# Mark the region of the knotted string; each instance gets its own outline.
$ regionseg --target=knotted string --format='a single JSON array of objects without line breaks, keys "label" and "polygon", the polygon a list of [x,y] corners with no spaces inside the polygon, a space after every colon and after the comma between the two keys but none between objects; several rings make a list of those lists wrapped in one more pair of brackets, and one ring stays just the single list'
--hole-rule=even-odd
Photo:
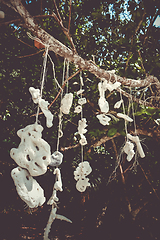
[{"label": "knotted string", "polygon": [[[45,50],[45,54],[43,64],[43,72],[41,86],[40,94],[40,98],[42,98],[42,94],[44,86],[45,77],[46,69],[47,61],[47,57],[48,53],[49,45],[48,45]],[[38,120],[39,110],[40,108],[38,103],[38,105],[36,117],[36,124],[38,124]]]},{"label": "knotted string", "polygon": [[[82,86],[84,86],[82,75],[82,72],[80,72],[80,90],[83,90],[82,89]],[[83,162],[83,145],[81,145],[81,162]],[[81,115],[81,122],[83,118],[83,108],[82,106]],[[81,91],[80,97],[81,97],[82,100],[82,91]]]},{"label": "knotted string", "polygon": [[[61,110],[60,109],[59,116],[58,115],[59,119],[58,131],[57,144],[57,152],[59,149],[60,139],[63,135],[62,126],[62,117],[63,115]],[[63,86],[65,75],[65,67],[66,59],[64,59],[63,71],[62,76],[62,84]],[[63,90],[62,88],[61,95],[61,100],[62,102]]]}]

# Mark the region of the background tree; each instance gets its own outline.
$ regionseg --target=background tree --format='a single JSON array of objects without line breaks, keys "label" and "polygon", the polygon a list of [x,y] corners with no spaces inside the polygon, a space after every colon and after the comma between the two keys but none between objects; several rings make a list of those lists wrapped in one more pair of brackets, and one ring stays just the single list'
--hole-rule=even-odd
[{"label": "background tree", "polygon": [[[49,52],[55,66],[56,77],[60,83],[62,77],[64,57],[70,60],[69,76],[71,76],[76,70],[75,66],[83,71],[83,77],[85,84],[85,95],[88,103],[84,107],[84,115],[87,119],[88,124],[86,136],[89,144],[85,147],[84,159],[89,160],[93,169],[90,179],[92,186],[83,194],[78,193],[75,188],[75,182],[73,178],[73,172],[80,160],[80,149],[74,135],[77,130],[77,124],[79,117],[71,109],[71,114],[63,118],[63,126],[64,136],[60,141],[61,149],[64,153],[64,160],[61,168],[63,179],[64,191],[60,196],[60,210],[73,221],[72,225],[55,221],[51,231],[51,237],[58,235],[59,239],[65,239],[67,235],[72,239],[98,239],[117,239],[117,233],[125,239],[154,239],[159,238],[159,173],[158,151],[160,134],[158,120],[160,116],[159,107],[159,50],[160,46],[159,37],[159,28],[154,26],[154,22],[159,13],[159,1],[94,1],[89,0],[81,1],[27,1],[11,0],[9,1],[1,1],[1,9],[5,14],[5,18],[0,20],[1,56],[0,60],[1,68],[0,75],[1,87],[0,91],[1,127],[1,170],[1,190],[3,194],[1,198],[1,214],[3,221],[2,238],[9,239],[13,234],[16,239],[22,239],[26,236],[40,239],[47,221],[49,207],[45,204],[43,209],[37,209],[31,216],[29,210],[24,210],[23,203],[18,197],[9,172],[16,165],[9,156],[9,152],[12,147],[18,147],[19,139],[16,134],[17,130],[33,122],[35,117],[29,117],[37,112],[28,91],[29,86],[39,87],[41,82],[42,67],[44,48],[28,37],[27,32],[29,30],[44,43],[51,40],[52,46]],[[95,116],[98,112],[98,91],[97,86],[100,76],[109,80],[110,74],[107,70],[116,70],[117,77],[123,86],[125,106],[128,105],[129,96],[132,92],[138,134],[145,139],[145,148],[146,158],[139,161],[140,165],[130,171],[130,164],[124,159],[123,170],[117,169],[116,179],[107,185],[109,177],[114,170],[115,166],[116,153],[124,143],[125,130],[123,121],[112,121],[108,127],[102,127]],[[48,59],[44,93],[45,99],[51,102],[58,93],[53,76],[52,63]],[[44,130],[43,137],[52,147],[53,151],[56,146],[58,115],[60,101],[59,97],[50,108],[55,117],[54,126],[51,131]],[[50,170],[38,180],[45,190],[48,199],[50,196],[54,180]],[[114,103],[119,99],[119,92],[113,91],[106,96],[110,104],[110,109],[113,110]],[[79,76],[77,75],[69,81],[69,91],[76,92],[80,87],[74,82],[79,82]],[[37,24],[35,29],[29,22],[32,17]],[[20,15],[19,5],[28,11]],[[134,129],[133,124],[128,126],[128,130],[131,134]],[[42,125],[44,125],[44,118],[41,114],[40,119]],[[114,75],[111,80],[115,81]],[[114,111],[110,112],[116,115]]]}]

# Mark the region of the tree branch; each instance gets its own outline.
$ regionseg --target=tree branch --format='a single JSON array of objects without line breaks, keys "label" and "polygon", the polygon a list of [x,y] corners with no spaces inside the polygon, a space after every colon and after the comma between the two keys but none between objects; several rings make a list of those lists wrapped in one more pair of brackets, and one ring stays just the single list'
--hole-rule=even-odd
[{"label": "tree branch", "polygon": [[69,15],[69,20],[68,27],[68,31],[70,31],[70,27],[71,19],[71,10],[72,0],[70,0],[70,4]]},{"label": "tree branch", "polygon": [[[160,95],[160,84],[157,78],[153,77],[154,76],[149,76],[143,80],[137,80],[124,78],[103,69],[94,64],[90,61],[85,60],[76,53],[71,50],[53,37],[44,30],[39,27],[35,20],[28,12],[24,7],[21,2],[20,0],[10,0],[10,1],[16,10],[21,16],[24,20],[25,22],[25,26],[36,36],[41,40],[44,45],[50,45],[49,50],[62,57],[67,59],[69,62],[73,62],[77,67],[78,68],[82,70],[86,70],[93,74],[98,78],[102,79],[103,80],[107,80],[113,82],[118,81],[123,85],[133,87],[143,87],[147,86],[151,83],[155,83],[156,87],[157,87],[157,91]],[[4,0],[1,1],[5,4]]]}]

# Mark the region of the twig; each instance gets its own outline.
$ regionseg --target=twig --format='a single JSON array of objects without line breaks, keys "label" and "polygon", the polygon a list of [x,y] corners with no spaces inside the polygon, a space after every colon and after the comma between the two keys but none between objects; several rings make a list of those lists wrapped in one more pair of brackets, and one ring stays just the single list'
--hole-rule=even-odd
[{"label": "twig", "polygon": [[57,7],[55,0],[53,0],[55,7],[58,17],[59,21],[62,22],[62,20]]},{"label": "twig", "polygon": [[[23,20],[20,18],[16,18],[18,19],[14,19],[6,22],[2,22],[1,21],[0,26],[2,25],[6,25],[14,23],[21,21]],[[47,15],[38,15],[32,17],[34,18],[42,18],[53,17],[53,15],[51,14]]]},{"label": "twig", "polygon": [[[139,23],[136,29],[134,34],[133,36],[132,34],[131,41],[131,47],[133,44],[133,38],[135,34],[136,36],[136,34],[138,31],[143,21],[144,17],[146,13],[146,12],[145,10],[142,16],[142,18]],[[129,53],[126,64],[125,71],[126,73],[127,70],[130,57],[130,56],[132,53],[133,52],[129,52]]]},{"label": "twig", "polygon": [[125,73],[127,71],[129,60],[132,52],[129,52],[128,57],[126,62]]},{"label": "twig", "polygon": [[34,47],[30,45],[18,38],[17,39],[17,40],[30,47],[31,49],[32,47],[35,51],[35,47]]},{"label": "twig", "polygon": [[[121,92],[124,96],[133,101],[141,105],[154,108],[156,109],[160,109],[159,108],[158,104],[157,106],[154,106],[150,103],[142,100],[137,98],[132,95],[131,95],[125,91],[121,89],[121,90],[119,88],[115,89],[119,92],[121,91]],[[158,97],[153,97],[156,99],[157,98],[158,100]]]},{"label": "twig", "polygon": [[69,18],[68,29],[68,33],[70,31],[70,27],[71,19],[71,10],[72,0],[70,0],[70,5],[69,14]]},{"label": "twig", "polygon": [[40,11],[42,16],[43,11],[42,0],[41,0],[40,7]]},{"label": "twig", "polygon": [[20,58],[29,57],[37,54],[44,51],[44,49],[41,50],[35,53],[27,55],[22,56],[18,56],[18,58]]},{"label": "twig", "polygon": [[[51,103],[48,108],[49,109],[57,99],[59,96],[61,92],[65,86],[67,82],[68,81],[78,74],[81,70],[80,68],[79,70],[72,75],[67,79],[64,81],[64,83],[59,91],[57,95]],[[37,116],[36,115],[36,114],[34,114],[29,117]],[[40,112],[39,115],[43,114],[43,112]]]},{"label": "twig", "polygon": [[144,67],[142,57],[140,51],[138,49],[139,58],[140,56],[141,65],[144,71],[145,75],[147,75],[146,72],[145,68]]},{"label": "twig", "polygon": [[153,24],[155,20],[159,13],[159,9],[157,12],[157,9],[151,21],[150,22],[149,26],[145,35],[146,35],[144,38],[143,45],[144,45],[148,37],[148,35],[150,28]]},{"label": "twig", "polygon": [[73,74],[67,79],[65,80],[62,86],[57,95],[51,103],[48,108],[49,109],[56,100],[60,94],[62,90],[65,86],[68,81],[78,74],[81,70],[80,68],[78,71]]},{"label": "twig", "polygon": [[65,151],[71,149],[79,147],[80,143],[78,143],[78,144],[66,147],[61,147],[61,151]]},{"label": "twig", "polygon": [[[125,199],[126,199],[127,204],[129,212],[131,212],[132,208],[131,210],[131,205],[127,195],[126,192],[125,183],[125,179],[123,169],[121,163],[119,163],[119,166],[121,174],[122,182],[124,186]],[[116,146],[114,140],[115,139],[111,139],[115,153],[116,157],[116,159],[118,159],[118,155]]]},{"label": "twig", "polygon": [[73,42],[73,40],[69,33],[70,24],[71,16],[71,0],[70,1],[70,9],[69,18],[69,22],[68,29],[64,27],[63,22],[59,13],[55,0],[53,0],[57,14],[57,15],[53,12],[52,14],[53,16],[60,26],[63,32],[67,37],[70,42],[74,52],[77,53],[75,46]]},{"label": "twig", "polygon": [[156,191],[153,187],[146,174],[144,170],[140,164],[138,161],[138,163],[147,181],[151,187],[155,194],[158,199],[160,200],[159,196],[158,196]]}]

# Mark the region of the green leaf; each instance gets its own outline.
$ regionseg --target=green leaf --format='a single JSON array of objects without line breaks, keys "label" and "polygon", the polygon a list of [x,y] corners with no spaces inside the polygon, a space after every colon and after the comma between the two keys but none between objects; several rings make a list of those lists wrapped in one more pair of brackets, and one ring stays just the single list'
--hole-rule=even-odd
[{"label": "green leaf", "polygon": [[117,129],[116,128],[113,128],[109,129],[109,130],[107,134],[108,137],[112,137],[113,136],[117,133]]}]

